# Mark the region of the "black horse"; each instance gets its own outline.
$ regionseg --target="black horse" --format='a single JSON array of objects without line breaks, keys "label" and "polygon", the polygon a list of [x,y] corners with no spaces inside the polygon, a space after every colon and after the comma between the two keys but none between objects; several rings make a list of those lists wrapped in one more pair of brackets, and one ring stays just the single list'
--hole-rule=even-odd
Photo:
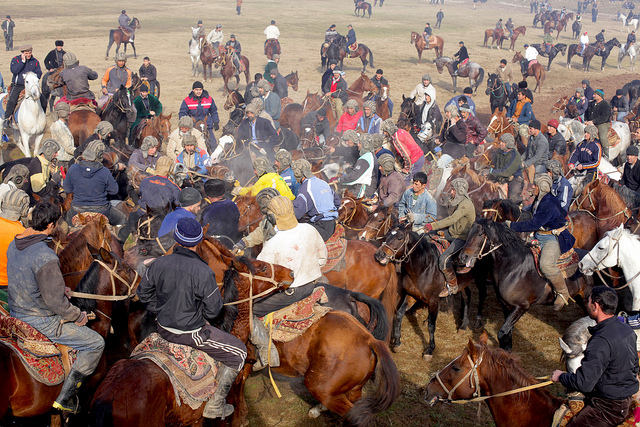
[{"label": "black horse", "polygon": [[490,98],[491,112],[494,113],[498,110],[501,111],[506,108],[509,98],[508,94],[506,90],[505,85],[501,80],[497,74],[489,73],[487,81],[487,88],[485,92]]},{"label": "black horse", "polygon": [[582,49],[581,44],[572,44],[568,46],[567,53],[567,68],[571,70],[571,60],[573,56],[578,56],[582,56],[583,60],[583,72],[590,72],[590,63],[592,59],[595,55],[598,50],[604,48],[604,44],[600,42],[596,43],[596,44],[587,46],[582,55],[581,55]]},{"label": "black horse", "polygon": [[573,22],[572,26],[572,30],[573,34],[572,37],[575,41],[576,40],[579,38],[581,32],[582,26],[581,22],[576,20],[576,21]]},{"label": "black horse", "polygon": [[[511,351],[512,345],[512,334],[514,325],[526,312],[534,304],[552,305],[555,299],[554,290],[546,279],[540,276],[536,267],[534,257],[531,250],[515,232],[502,223],[498,223],[484,219],[478,219],[472,226],[468,233],[467,241],[459,256],[459,262],[467,268],[475,266],[477,260],[487,257],[490,261],[488,271],[492,274],[494,281],[494,288],[502,307],[505,318],[505,322],[498,333],[498,337],[501,348]],[[571,296],[575,298],[584,295],[588,287],[593,286],[592,277],[584,277],[577,271],[567,282],[567,287]],[[474,277],[478,288],[487,286],[485,280],[480,274]]]},{"label": "black horse", "polygon": [[597,51],[596,52],[595,54],[602,57],[601,71],[605,70],[604,69],[606,60],[609,56],[613,47],[617,47],[620,48],[621,46],[620,42],[616,39],[618,38],[613,38],[605,43],[603,48]]},{"label": "black horse", "polygon": [[129,122],[135,121],[135,114],[132,103],[132,94],[122,85],[115,93],[112,98],[103,109],[101,113],[101,120],[110,122],[113,126],[115,131],[113,135],[117,146],[120,147],[126,145],[126,140],[129,130]]},{"label": "black horse", "polygon": [[624,96],[628,97],[630,109],[634,107],[636,102],[640,96],[640,80],[632,80],[632,81],[624,85],[622,89]]},{"label": "black horse", "polygon": [[541,47],[541,44],[532,44],[532,46],[538,51],[541,56],[550,58],[549,59],[547,71],[550,71],[550,67],[553,60],[559,52],[564,56],[567,49],[567,44],[559,43],[552,46],[549,53],[546,53],[546,49]]}]

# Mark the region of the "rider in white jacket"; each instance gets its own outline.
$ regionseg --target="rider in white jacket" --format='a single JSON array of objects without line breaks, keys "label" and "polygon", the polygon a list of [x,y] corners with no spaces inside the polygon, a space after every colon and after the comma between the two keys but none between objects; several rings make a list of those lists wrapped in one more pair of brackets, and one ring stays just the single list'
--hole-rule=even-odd
[{"label": "rider in white jacket", "polygon": [[583,35],[581,35],[580,40],[581,47],[582,49],[580,53],[581,57],[583,55],[586,48],[589,44],[589,38],[587,34],[587,31],[584,31]]}]

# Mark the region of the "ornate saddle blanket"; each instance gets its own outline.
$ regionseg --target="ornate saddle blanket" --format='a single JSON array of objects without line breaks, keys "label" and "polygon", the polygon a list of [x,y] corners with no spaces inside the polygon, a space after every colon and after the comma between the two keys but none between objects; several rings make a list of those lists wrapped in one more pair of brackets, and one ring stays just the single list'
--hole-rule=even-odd
[{"label": "ornate saddle blanket", "polygon": [[[560,256],[556,263],[556,265],[562,273],[565,279],[569,278],[575,274],[577,270],[580,259],[578,255],[573,248],[568,251]],[[534,257],[535,265],[538,273],[541,277],[545,277],[540,270],[539,262],[539,258],[541,253],[541,247],[536,245],[537,246],[531,246],[531,250]]]},{"label": "ornate saddle blanket", "polygon": [[[33,378],[43,384],[50,386],[61,384],[66,379],[61,354],[57,346],[45,336],[27,323],[15,318],[0,313],[0,342],[11,348],[19,357],[23,365]],[[75,351],[69,351],[69,359],[72,364],[76,360]]]},{"label": "ornate saddle blanket", "polygon": [[92,221],[101,217],[103,217],[108,224],[108,218],[104,215],[100,213],[94,212],[85,212],[74,215],[72,219],[72,227],[82,227],[86,224]]},{"label": "ornate saddle blanket", "polygon": [[151,119],[145,118],[147,119],[142,119],[133,129],[132,131],[133,141],[140,139],[141,135],[142,132],[151,121]]},{"label": "ornate saddle blanket", "polygon": [[356,42],[355,42],[348,47],[349,50],[353,51],[357,50],[358,46],[357,40]]},{"label": "ornate saddle blanket", "polygon": [[337,224],[333,234],[325,243],[328,253],[327,263],[321,269],[322,273],[326,273],[330,271],[340,271],[347,266],[345,258],[347,243],[346,239],[344,238],[345,232],[344,228],[341,224]]},{"label": "ornate saddle blanket", "polygon": [[[20,93],[16,106],[14,111],[17,112],[21,103],[25,96],[25,90],[23,89]],[[5,96],[2,101],[3,110],[7,111],[6,110],[6,106],[9,98],[9,96]],[[8,87],[7,88],[7,93],[10,94],[11,92],[12,87],[10,86]]]},{"label": "ornate saddle blanket", "polygon": [[618,145],[621,141],[621,139],[617,132],[610,126],[608,132],[608,137],[609,147],[614,147]]},{"label": "ornate saddle blanket", "polygon": [[[312,294],[306,298],[298,302],[271,314],[271,323],[273,327],[272,340],[278,342],[288,342],[303,334],[306,330],[323,317],[327,313],[332,309],[329,307],[323,307],[315,304],[318,303],[328,303],[328,298],[322,285],[313,290]],[[261,319],[265,324],[266,328],[270,330],[268,319],[269,316],[265,316]]]},{"label": "ornate saddle blanket", "polygon": [[531,68],[533,65],[538,63],[538,60],[536,59],[532,60],[530,60],[528,64],[528,68]]},{"label": "ornate saddle blanket", "polygon": [[69,100],[65,95],[56,102],[56,106],[60,102],[66,103],[70,105],[70,114],[76,111],[87,110],[91,111],[96,112],[97,106],[97,102],[94,100],[86,98],[78,98],[73,100]]},{"label": "ornate saddle blanket", "polygon": [[[584,400],[573,400],[570,398],[567,404],[563,404],[556,412],[553,419],[552,427],[565,427],[573,417],[575,417],[584,407]],[[640,420],[640,408],[637,401],[633,400],[631,406],[627,419],[617,427],[635,427]]]},{"label": "ornate saddle blanket", "polygon": [[192,347],[173,343],[165,340],[157,333],[152,333],[139,344],[131,354],[131,358],[151,360],[163,370],[171,380],[178,405],[185,403],[195,410],[212,397],[218,386],[216,379],[218,364],[205,353]]},{"label": "ornate saddle blanket", "polygon": [[439,254],[440,255],[449,248],[450,244],[450,242],[445,238],[439,234],[435,233],[429,235],[432,243],[437,247]]},{"label": "ornate saddle blanket", "polygon": [[294,102],[290,97],[285,97],[281,99],[281,108],[283,109],[288,105]]}]

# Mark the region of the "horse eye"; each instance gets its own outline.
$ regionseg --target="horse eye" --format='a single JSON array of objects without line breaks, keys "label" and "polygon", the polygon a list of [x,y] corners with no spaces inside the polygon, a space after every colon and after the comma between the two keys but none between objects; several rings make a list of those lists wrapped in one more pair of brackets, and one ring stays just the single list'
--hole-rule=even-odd
[{"label": "horse eye", "polygon": [[460,368],[456,365],[455,364],[451,366],[452,370],[455,372],[459,372],[460,370]]},{"label": "horse eye", "polygon": [[141,250],[140,248],[140,253],[143,255],[147,255],[148,252],[147,249],[143,248]]}]

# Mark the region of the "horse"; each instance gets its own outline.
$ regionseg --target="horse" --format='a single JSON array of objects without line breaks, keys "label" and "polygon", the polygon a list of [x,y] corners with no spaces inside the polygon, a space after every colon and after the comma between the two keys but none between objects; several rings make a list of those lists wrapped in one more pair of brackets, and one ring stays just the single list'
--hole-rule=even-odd
[{"label": "horse", "polygon": [[547,33],[552,34],[553,29],[557,31],[556,41],[558,39],[561,31],[565,29],[565,26],[566,22],[564,21],[560,21],[556,22],[552,21],[547,21],[544,26],[543,32],[546,34]]},{"label": "horse", "polygon": [[572,39],[577,40],[580,36],[582,27],[582,23],[580,21],[576,20],[575,20],[572,25]]},{"label": "horse", "polygon": [[[590,72],[590,63],[593,57],[598,49],[605,46],[599,42],[594,45],[587,46],[582,56],[583,58],[583,72]],[[567,55],[567,68],[571,70],[571,58],[575,55],[581,56],[580,53],[582,50],[581,44],[572,44],[568,46]]]},{"label": "horse", "polygon": [[442,37],[433,35],[433,40],[428,43],[425,39],[423,35],[415,31],[411,31],[411,36],[410,43],[415,45],[418,55],[419,59],[418,64],[421,64],[421,59],[423,50],[431,48],[435,50],[436,57],[441,57],[443,54],[443,50],[444,40]]},{"label": "horse", "polygon": [[293,71],[285,76],[284,76],[288,86],[292,88],[293,90],[297,92],[298,90],[299,79],[298,75],[298,71],[296,70],[295,72]]},{"label": "horse", "polygon": [[[539,93],[541,93],[541,86],[544,81],[545,77],[545,73],[544,66],[538,62],[528,66],[526,72],[522,72],[523,78],[525,82],[528,76],[533,76],[536,81],[536,86],[533,91],[534,93],[537,88]],[[520,52],[515,52],[512,62],[520,64],[525,59]]]},{"label": "horse", "polygon": [[201,40],[198,34],[198,28],[192,28],[192,38],[189,43],[189,53],[191,58],[192,64],[192,76],[196,76],[199,72],[198,69],[198,65],[200,60],[201,52]]},{"label": "horse", "polygon": [[51,72],[47,72],[43,75],[40,83],[41,85],[41,93],[48,102],[49,111],[52,111],[55,103],[55,99],[63,97],[66,93],[66,87],[60,76],[61,73],[64,69],[64,67],[60,67]]},{"label": "horse", "polygon": [[294,133],[299,136],[301,136],[301,126],[303,107],[301,104],[295,103],[291,103],[286,105],[283,109],[279,120],[280,126],[290,129]]},{"label": "horse", "polygon": [[376,92],[377,88],[371,79],[365,74],[361,72],[361,76],[357,79],[354,82],[347,90],[348,95],[349,99],[353,99],[357,102],[360,109],[362,112],[364,101],[364,97],[365,93],[372,94]]},{"label": "horse", "polygon": [[457,87],[457,77],[469,77],[469,86],[473,89],[475,94],[479,85],[481,84],[484,77],[484,69],[474,62],[469,62],[465,65],[461,67],[456,71],[453,66],[454,60],[446,56],[442,56],[434,61],[439,73],[442,74],[443,69],[446,67],[451,75],[453,83],[453,93],[455,94]]},{"label": "horse", "polygon": [[[303,101],[302,106],[301,119],[307,115],[310,111],[316,111],[321,108],[325,108],[330,126],[333,129],[337,123],[338,119],[342,112],[335,111],[335,109],[329,97],[317,95],[319,93],[311,93],[307,90],[307,95]],[[289,104],[287,107],[295,104]]]},{"label": "horse", "polygon": [[43,138],[47,123],[45,113],[42,108],[40,101],[40,97],[39,80],[36,74],[32,72],[28,72],[24,74],[25,95],[14,116],[14,122],[12,125],[14,136],[14,141],[23,153],[25,157],[30,157],[30,144],[33,139],[34,145],[33,157],[38,155],[41,142]]},{"label": "horse", "polygon": [[229,92],[225,101],[223,108],[228,111],[232,108],[235,110],[235,108],[245,105],[245,101],[243,95],[237,90]]},{"label": "horse", "polygon": [[[116,43],[116,55],[118,52],[121,44],[124,43],[124,51],[126,54],[127,44],[130,43],[134,51],[134,58],[137,58],[137,56],[134,42],[131,40],[129,35],[125,33],[121,28],[110,30],[109,37],[109,42],[108,47],[106,53],[105,60],[109,58],[109,51],[114,42]],[[135,30],[142,28],[139,21],[135,16],[131,21],[129,25]]]},{"label": "horse", "polygon": [[93,134],[96,126],[102,120],[100,116],[92,110],[86,109],[75,109],[68,115],[67,125],[74,138],[74,142],[76,147],[80,146],[89,136]]},{"label": "horse", "polygon": [[[343,62],[345,57],[348,58],[360,58],[363,66],[362,72],[365,73],[367,65],[374,67],[373,62],[373,53],[366,45],[359,43],[355,51],[349,49],[344,38],[338,38],[335,42],[331,43],[327,50],[327,63],[329,63],[333,60],[340,61],[340,67],[344,70]],[[366,59],[368,54],[369,60]]]},{"label": "horse", "polygon": [[490,119],[487,129],[488,133],[494,134],[496,139],[499,139],[500,136],[506,133],[509,133],[516,136],[516,132],[513,126],[509,121],[509,120],[506,116],[507,110],[502,110],[494,111]]},{"label": "horse", "polygon": [[[429,312],[427,321],[429,336],[429,342],[422,355],[424,360],[431,360],[435,346],[435,335],[436,323],[440,301],[439,293],[445,288],[444,276],[438,268],[439,253],[437,247],[432,241],[427,234],[419,235],[411,230],[412,224],[409,223],[393,229],[375,255],[375,259],[382,265],[396,263],[400,270],[400,302],[408,295],[426,304]],[[464,331],[468,325],[468,312],[470,293],[469,287],[467,286],[459,294],[462,300],[461,309],[461,322],[459,330]],[[402,304],[396,315],[392,340],[392,347],[398,348],[401,344],[400,337],[402,319],[406,310],[406,305]]]},{"label": "horse", "polygon": [[[221,67],[221,72],[224,82],[224,94],[231,92],[228,86],[228,82],[232,77],[236,77],[236,90],[238,89],[240,80],[240,72],[236,71],[230,55],[226,52],[220,54],[216,59],[214,63],[215,68]],[[241,54],[240,60],[244,69],[243,72],[244,73],[247,85],[249,84],[250,64],[248,58],[242,55]]]},{"label": "horse", "polygon": [[358,240],[370,242],[378,246],[382,243],[380,240],[385,239],[391,230],[396,226],[398,221],[396,206],[391,206],[386,209],[379,208],[369,216],[369,218],[362,230],[357,236]]},{"label": "horse", "polygon": [[503,83],[497,74],[489,73],[487,77],[487,88],[485,94],[490,96],[489,100],[492,114],[496,112],[496,110],[501,111],[506,110],[506,105],[508,101],[508,94]]},{"label": "horse", "polygon": [[276,54],[280,55],[281,51],[279,42],[275,39],[270,39],[266,41],[265,48],[265,54],[270,61],[275,53]]},{"label": "horse", "polygon": [[130,91],[121,85],[104,108],[101,114],[101,119],[109,122],[113,125],[115,132],[113,135],[116,144],[125,145],[129,130],[128,121],[129,123],[128,116],[133,115],[133,105]]},{"label": "horse", "polygon": [[595,55],[603,57],[602,58],[601,71],[603,71],[605,66],[606,60],[609,56],[613,47],[621,48],[621,45],[617,38],[613,38],[605,43],[603,48],[602,48],[595,53]]},{"label": "horse", "polygon": [[139,137],[132,141],[132,144],[138,148],[141,141],[147,136],[153,136],[161,143],[167,143],[171,132],[171,121],[172,113],[167,116],[162,114],[146,120],[146,124],[140,133]]},{"label": "horse", "polygon": [[232,171],[240,183],[245,186],[252,181],[255,177],[251,160],[251,156],[248,142],[239,140],[233,135],[228,135],[221,137],[216,148],[210,157],[225,165]]},{"label": "horse", "polygon": [[203,76],[205,83],[207,79],[207,71],[208,69],[209,79],[213,82],[212,66],[219,56],[212,44],[206,42],[201,48],[200,60],[203,66]]},{"label": "horse", "polygon": [[[498,49],[501,50],[503,41],[508,38],[504,36],[504,30],[501,28],[497,28],[495,29],[489,29],[485,30],[485,33],[483,47],[492,48],[494,43],[495,42]],[[492,38],[491,46],[488,46],[488,38]]]},{"label": "horse", "polygon": [[338,222],[344,226],[345,230],[345,237],[348,239],[357,239],[359,235],[364,229],[370,218],[370,214],[362,203],[363,198],[358,198],[346,190],[344,196],[338,209]]},{"label": "horse", "polygon": [[525,26],[521,26],[514,29],[510,39],[511,39],[510,50],[513,51],[515,46],[516,41],[519,35],[525,35],[526,33],[526,28]]},{"label": "horse", "polygon": [[[486,219],[478,219],[469,230],[466,243],[459,255],[459,263],[467,268],[474,267],[477,261],[489,256],[490,266],[489,271],[493,274],[494,282],[494,287],[501,303],[505,317],[505,321],[498,333],[498,338],[501,348],[511,351],[513,327],[516,323],[533,304],[551,305],[555,299],[554,291],[548,281],[539,275],[532,251],[513,230],[501,223],[493,222]],[[592,281],[581,275],[575,275],[565,281],[571,297],[583,296],[588,287],[592,286]],[[475,278],[478,289],[486,287],[486,277],[479,275]],[[478,307],[478,316],[481,317],[482,307]]]},{"label": "horse", "polygon": [[634,108],[636,102],[640,96],[640,80],[633,80],[630,82],[625,84],[622,89],[623,91],[623,96],[628,96],[630,108]]},{"label": "horse", "polygon": [[431,407],[438,402],[458,402],[462,399],[472,399],[481,396],[485,399],[497,427],[517,426],[535,426],[552,425],[555,413],[565,401],[555,397],[541,386],[551,385],[551,381],[541,383],[523,368],[522,363],[517,356],[503,350],[487,346],[488,336],[485,330],[480,337],[479,343],[475,344],[470,340],[460,355],[434,376],[427,385],[425,400]]},{"label": "horse", "polygon": [[548,54],[546,50],[542,48],[542,44],[531,44],[530,46],[534,47],[538,51],[541,56],[550,58],[547,67],[547,71],[550,71],[550,67],[553,60],[559,52],[564,56],[567,49],[567,45],[563,43],[557,43],[559,44],[552,45]]},{"label": "horse", "polygon": [[621,64],[625,56],[629,56],[630,60],[630,71],[634,71],[635,62],[637,55],[637,51],[634,45],[630,46],[627,50],[627,43],[622,44],[619,50],[618,61],[618,69],[622,69]]},{"label": "horse", "polygon": [[359,12],[361,9],[362,13],[362,18],[364,18],[366,13],[368,12],[368,17],[371,18],[371,14],[372,8],[371,4],[365,1],[361,0],[354,0],[355,7],[354,12],[355,16],[359,16]]},{"label": "horse", "polygon": [[483,175],[477,173],[470,165],[463,164],[458,166],[454,167],[443,191],[440,196],[439,203],[444,206],[448,206],[448,198],[450,197],[451,183],[455,178],[464,178],[469,184],[468,196],[473,201],[476,212],[480,212],[485,201],[494,199],[500,197],[499,190],[500,185],[490,181]]}]

